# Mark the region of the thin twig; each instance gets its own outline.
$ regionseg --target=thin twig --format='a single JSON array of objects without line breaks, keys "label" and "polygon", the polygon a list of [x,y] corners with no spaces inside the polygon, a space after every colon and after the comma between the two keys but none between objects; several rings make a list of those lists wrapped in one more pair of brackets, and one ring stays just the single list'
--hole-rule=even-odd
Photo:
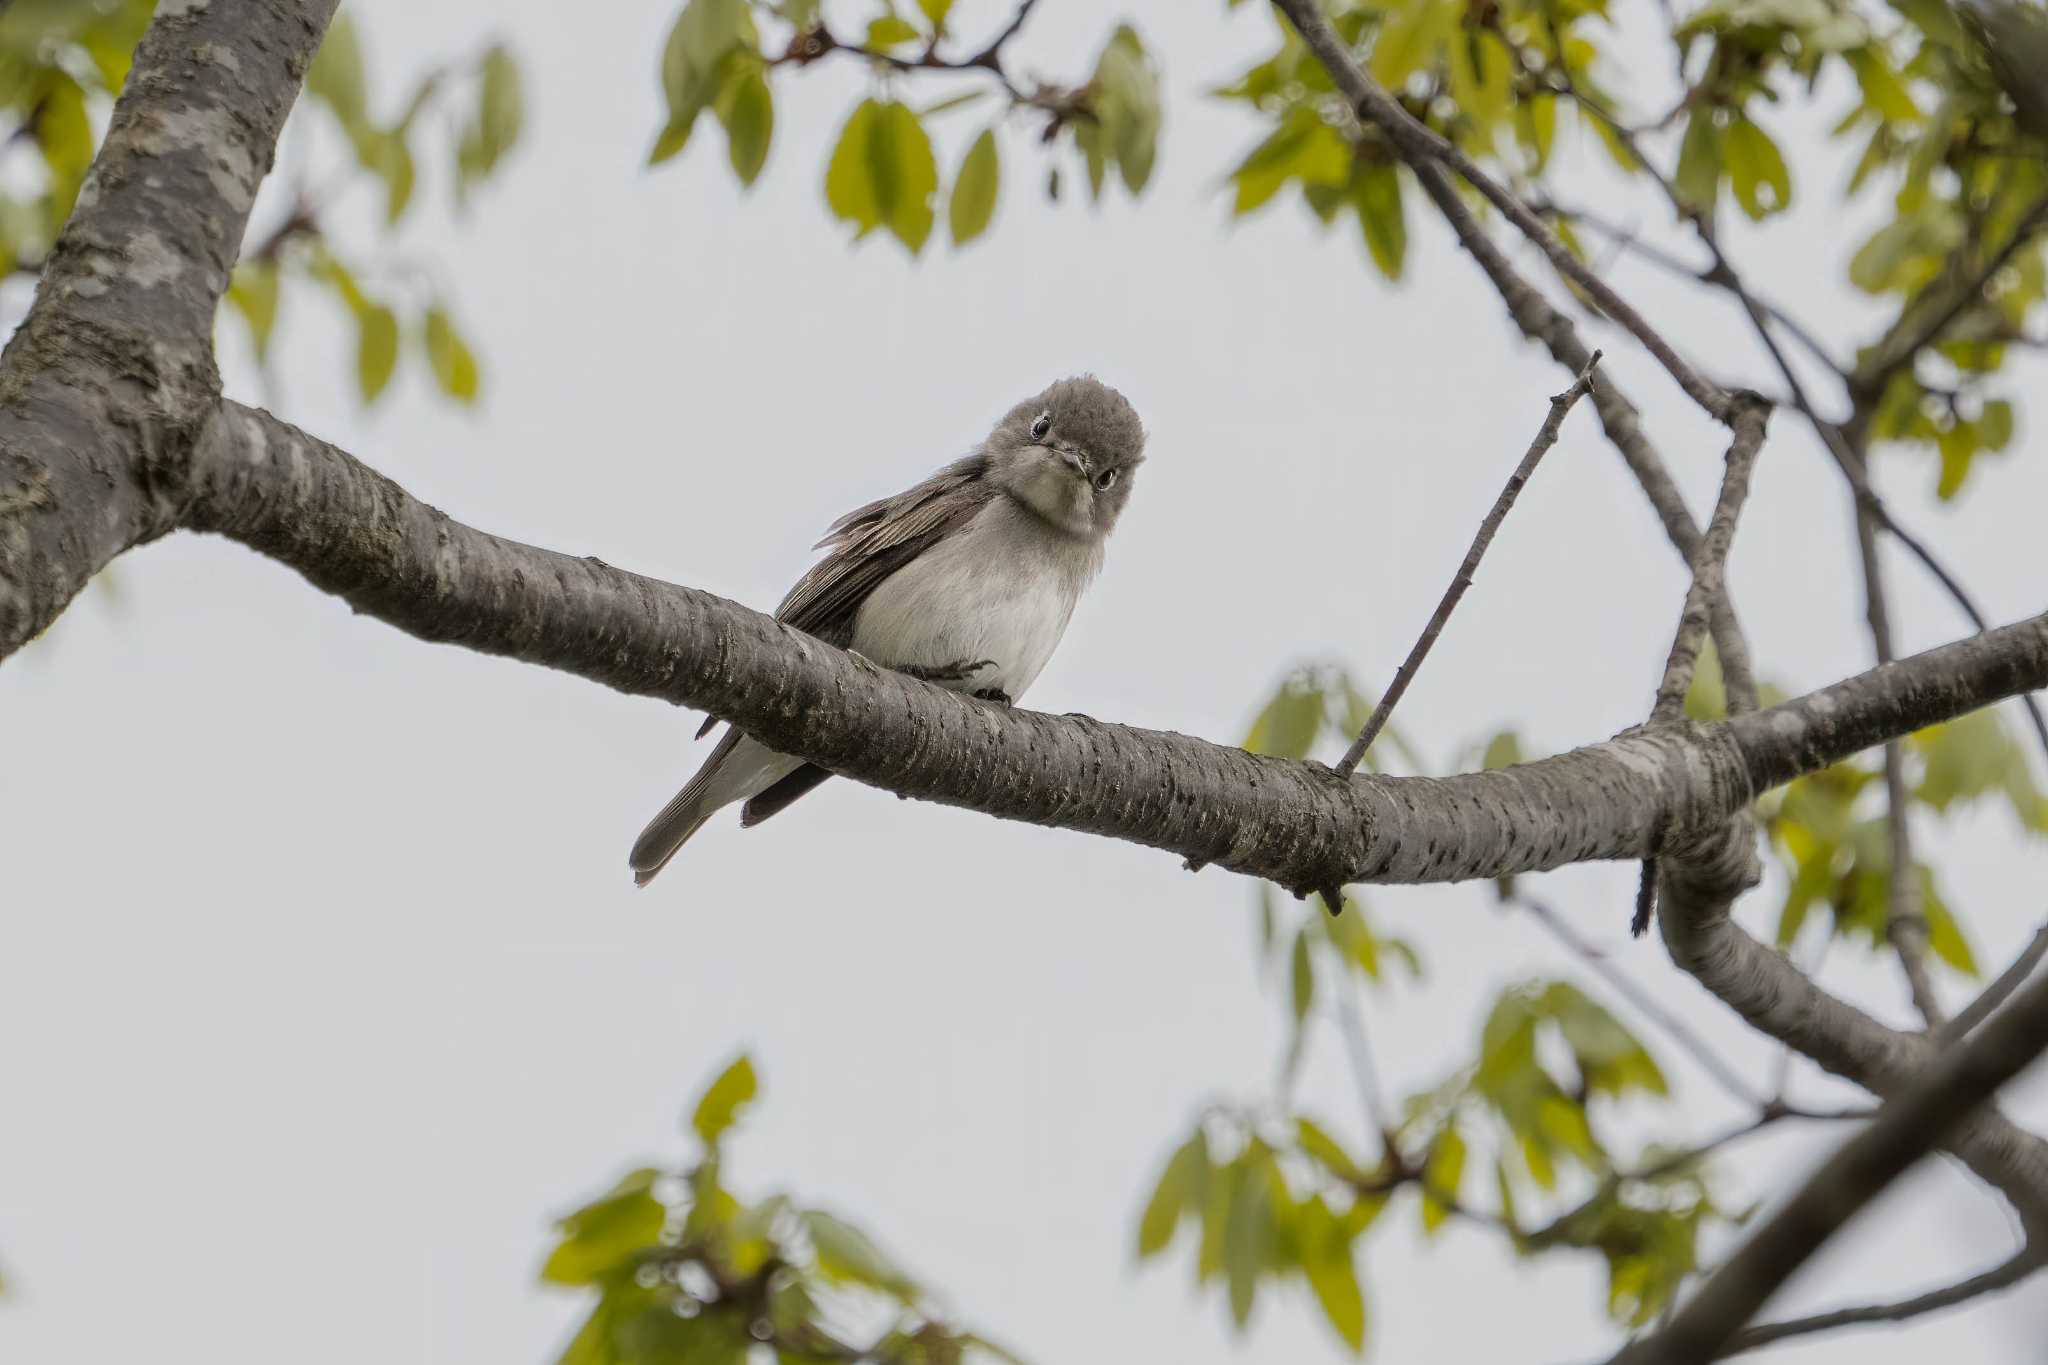
[{"label": "thin twig", "polygon": [[[1692,559],[1692,575],[1650,716],[1651,725],[1668,725],[1681,717],[1699,654],[1709,632],[1715,603],[1727,601],[1726,561],[1767,427],[1769,404],[1751,393],[1732,406],[1730,421],[1734,434],[1726,456],[1723,481],[1714,511]],[[1655,855],[1643,859],[1630,925],[1632,936],[1641,937],[1654,919],[1660,870]],[[1745,695],[1729,692],[1730,711],[1735,713],[1756,707],[1755,689],[1744,662]]]},{"label": "thin twig", "polygon": [[1852,1326],[1903,1321],[1959,1305],[1975,1298],[2009,1288],[2042,1268],[2043,1257],[2027,1248],[1999,1266],[1957,1283],[1892,1303],[1835,1310],[1806,1317],[1748,1327],[1732,1335],[1722,1352],[1723,1357],[1735,1355],[1791,1338]]},{"label": "thin twig", "polygon": [[1965,1036],[1991,1014],[2027,980],[2044,956],[2048,956],[2048,923],[2044,923],[2026,947],[2000,975],[1967,1006],[1942,1027],[1939,1036],[1941,1043],[1951,1043]]},{"label": "thin twig", "polygon": [[1720,1058],[1700,1036],[1659,1003],[1624,972],[1614,966],[1598,948],[1573,930],[1565,920],[1544,903],[1520,896],[1515,900],[1642,1014],[1660,1028],[1695,1059],[1729,1094],[1748,1106],[1766,1113],[1773,1108],[1772,1102],[1752,1089],[1733,1065]]},{"label": "thin twig", "polygon": [[1966,1117],[2048,1048],[2048,978],[2032,983],[1970,1039],[1937,1056],[1914,1081],[1883,1106],[1874,1120],[1840,1148],[1707,1280],[1666,1329],[1637,1340],[1614,1358],[1615,1365],[1701,1365],[1720,1357],[1755,1312],[1822,1244],[1876,1195],[1953,1131]]},{"label": "thin twig", "polygon": [[[1515,269],[1499,246],[1486,234],[1441,167],[1427,163],[1415,169],[1415,176],[1463,246],[1496,289],[1516,326],[1529,338],[1542,344],[1559,364],[1576,373],[1590,356],[1571,318],[1555,307]],[[1610,372],[1597,375],[1590,395],[1604,430],[1655,511],[1670,542],[1689,566],[1701,534],[1664,462],[1642,429],[1639,412],[1615,385]],[[1731,605],[1723,599],[1714,604],[1713,636],[1722,666],[1732,709],[1755,710],[1757,693],[1747,643]]]},{"label": "thin twig", "polygon": [[[1918,874],[1912,850],[1903,744],[1895,739],[1883,745],[1883,768],[1886,797],[1886,827],[1890,858],[1886,900],[1886,935],[1899,961],[1913,1005],[1929,1029],[1939,1029],[1945,1017],[1927,965],[1928,925],[1922,909]],[[1877,664],[1890,663],[1895,655],[1876,520],[1859,500],[1855,507],[1858,546],[1866,594],[1866,615]]]},{"label": "thin twig", "polygon": [[1335,768],[1339,775],[1347,777],[1356,769],[1390,717],[1465,591],[1472,585],[1478,565],[1515,500],[1546,452],[1556,443],[1563,420],[1572,407],[1591,388],[1593,372],[1602,356],[1596,349],[1568,389],[1551,397],[1547,415],[1525,454],[1484,519],[1458,571],[1426,625],[1359,734]]},{"label": "thin twig", "polygon": [[1559,273],[1581,288],[1601,311],[1636,337],[1658,360],[1686,394],[1717,420],[1727,419],[1730,394],[1701,376],[1638,312],[1568,248],[1518,196],[1495,181],[1458,147],[1414,118],[1360,65],[1313,0],[1272,0],[1286,16],[1358,116],[1379,126],[1402,159],[1412,167],[1424,162],[1437,162],[1453,171],[1493,205],[1539,250]]},{"label": "thin twig", "polygon": [[1765,436],[1769,409],[1765,401],[1753,395],[1730,417],[1734,435],[1726,455],[1724,475],[1716,505],[1692,564],[1692,577],[1650,717],[1653,724],[1670,723],[1682,713],[1701,648],[1707,638],[1713,601],[1726,595],[1726,565],[1736,527],[1750,488],[1753,469]]}]

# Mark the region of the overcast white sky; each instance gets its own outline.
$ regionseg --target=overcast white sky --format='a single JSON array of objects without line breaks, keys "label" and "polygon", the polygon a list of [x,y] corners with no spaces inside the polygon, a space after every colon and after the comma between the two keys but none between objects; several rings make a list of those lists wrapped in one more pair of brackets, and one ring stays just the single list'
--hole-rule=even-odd
[{"label": "overcast white sky", "polygon": [[[677,1157],[682,1105],[740,1047],[753,1051],[765,1088],[731,1161],[742,1194],[785,1188],[855,1217],[975,1324],[1041,1362],[1339,1358],[1311,1304],[1266,1297],[1241,1343],[1216,1296],[1194,1297],[1190,1251],[1135,1271],[1134,1217],[1160,1161],[1204,1101],[1269,1091],[1281,1008],[1253,975],[1250,883],[1119,843],[997,822],[836,782],[762,830],[711,827],[649,892],[634,893],[623,860],[633,834],[694,764],[693,717],[546,672],[410,640],[233,545],[180,536],[133,555],[0,678],[0,819],[7,876],[1,961],[0,1358],[56,1365],[133,1358],[346,1365],[548,1360],[581,1302],[534,1284],[551,1216],[646,1157]],[[737,192],[716,131],[660,173],[638,165],[660,117],[652,70],[672,4],[414,4],[356,3],[386,109],[408,76],[497,32],[516,45],[529,84],[529,140],[467,219],[451,219],[438,177],[402,249],[443,281],[486,362],[487,401],[474,416],[440,406],[409,366],[380,408],[358,412],[330,305],[287,296],[277,408],[475,525],[771,607],[830,518],[963,452],[1010,402],[1062,374],[1092,369],[1130,394],[1153,433],[1134,507],[1032,705],[1233,740],[1290,664],[1336,658],[1373,684],[1389,678],[1563,376],[1513,335],[1486,285],[1419,212],[1406,284],[1383,285],[1349,233],[1325,237],[1292,205],[1233,227],[1214,182],[1252,135],[1244,117],[1199,96],[1267,46],[1260,6],[1149,4],[1136,15],[1172,86],[1158,183],[1141,205],[1048,206],[1027,129],[1005,141],[1008,177],[993,235],[963,254],[845,246],[818,188],[831,133],[865,77],[836,65],[778,84],[777,143],[762,185]],[[1440,765],[1507,720],[1547,749],[1608,736],[1643,715],[1683,587],[1679,564],[1584,410],[1516,510],[1400,717]],[[1405,1230],[1373,1236],[1364,1266],[1377,1362],[1574,1361],[1612,1346],[1596,1264],[1514,1266],[1492,1242],[1456,1229],[1424,1248]],[[1732,578],[1764,673],[1799,690],[1866,666],[1840,488],[1809,438],[1781,418],[1736,548]],[[1376,915],[1424,949],[1431,981],[1370,1006],[1380,1062],[1396,1086],[1420,1086],[1465,1056],[1501,983],[1582,969],[1478,886],[1372,892]],[[2014,1235],[1996,1200],[1940,1164],[1920,1171],[1787,1293],[1779,1311],[1908,1292],[2003,1259]],[[2004,621],[2038,610],[2048,439],[2028,412],[2017,445],[1953,507],[1931,507],[1931,466],[1889,456],[1881,478]],[[2042,917],[2045,856],[1989,808],[1928,836],[1985,963],[2002,965]],[[1840,282],[1854,228],[1836,215],[1833,174],[1803,178],[1795,221],[1737,239],[1756,279],[1848,349],[1876,314]],[[1633,868],[1603,865],[1540,878],[1541,894],[1759,1077],[1773,1058],[1650,946],[1625,941]],[[2048,1286],[1960,1315],[1781,1352],[1798,1363],[2038,1359]],[[1765,379],[1733,311],[1621,262],[1613,277],[1713,371]],[[1721,441],[1636,349],[1603,339],[1698,508],[1712,495]],[[1016,48],[1025,69],[1083,72],[1108,28],[1096,6],[1046,3]],[[1681,1103],[1637,1123],[1666,1137],[1706,1131],[1734,1112],[1697,1069],[1659,1039]],[[1818,1157],[1827,1135],[1789,1134],[1731,1166],[1736,1197],[1780,1190]],[[1348,1136],[1359,1120],[1336,1039],[1318,1036],[1302,1090]],[[1962,628],[1918,574],[1895,570],[1904,644],[1938,644]],[[1899,1023],[1906,1008],[1890,965],[1839,949],[1827,978]],[[223,327],[230,392],[262,399],[234,326]],[[2015,1116],[2048,1126],[2048,1085],[2012,1095]],[[1743,915],[1768,928],[1771,887]]]}]

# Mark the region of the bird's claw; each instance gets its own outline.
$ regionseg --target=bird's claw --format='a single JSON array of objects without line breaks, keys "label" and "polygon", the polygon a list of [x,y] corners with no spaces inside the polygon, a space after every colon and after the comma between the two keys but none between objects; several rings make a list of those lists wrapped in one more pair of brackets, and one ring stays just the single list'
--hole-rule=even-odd
[{"label": "bird's claw", "polygon": [[966,661],[935,666],[901,665],[897,670],[919,680],[934,683],[963,682],[982,669],[996,667],[995,661],[985,659],[971,662]]}]

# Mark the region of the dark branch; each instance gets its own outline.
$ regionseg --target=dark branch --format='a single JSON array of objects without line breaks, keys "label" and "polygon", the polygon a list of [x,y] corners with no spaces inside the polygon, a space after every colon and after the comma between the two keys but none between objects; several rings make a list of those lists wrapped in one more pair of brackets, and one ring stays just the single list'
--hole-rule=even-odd
[{"label": "dark branch", "polygon": [[1354,772],[1387,722],[1465,592],[1472,584],[1479,564],[1499,528],[1545,453],[1556,443],[1565,415],[1590,388],[1601,353],[1595,350],[1567,390],[1552,396],[1546,418],[1483,521],[1457,572],[1426,625],[1358,735],[1336,767],[1338,774],[1345,777]]},{"label": "dark branch", "polygon": [[1437,163],[1456,173],[1491,203],[1547,258],[1558,272],[1585,291],[1600,310],[1632,334],[1654,355],[1685,393],[1717,420],[1727,420],[1730,395],[1701,376],[1647,321],[1571,251],[1526,203],[1495,181],[1456,146],[1414,118],[1360,66],[1314,0],[1272,0],[1286,16],[1358,116],[1379,126],[1407,165]]},{"label": "dark branch", "polygon": [[1883,1109],[1869,1126],[1845,1144],[1716,1272],[1664,1329],[1637,1342],[1614,1358],[1618,1365],[1704,1365],[1727,1352],[1734,1337],[1772,1295],[1821,1245],[1894,1179],[1940,1143],[1976,1109],[2048,1048],[2048,979],[2034,984],[1970,1040],[1943,1054]]},{"label": "dark branch", "polygon": [[1800,1318],[1748,1327],[1732,1335],[1721,1352],[1724,1358],[1797,1337],[1862,1325],[1900,1322],[1953,1307],[2014,1286],[2043,1267],[2042,1258],[2031,1250],[2024,1250],[2001,1265],[1957,1283],[1895,1302],[1842,1309]]},{"label": "dark branch", "polygon": [[1952,1042],[1965,1036],[1988,1017],[2027,981],[2044,956],[2048,956],[2048,923],[2044,923],[2029,943],[2008,967],[1974,1000],[1940,1029],[1940,1038],[1945,1043]]}]

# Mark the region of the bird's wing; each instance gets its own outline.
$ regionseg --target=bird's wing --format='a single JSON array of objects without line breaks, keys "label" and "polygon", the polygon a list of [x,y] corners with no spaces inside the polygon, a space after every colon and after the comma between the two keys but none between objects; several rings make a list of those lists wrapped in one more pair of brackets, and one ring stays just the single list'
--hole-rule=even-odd
[{"label": "bird's wing", "polygon": [[931,546],[972,519],[995,494],[985,479],[986,459],[977,455],[957,461],[908,491],[864,506],[837,521],[818,545],[829,552],[798,581],[775,613],[777,620],[841,646],[851,639],[854,617],[876,587]]},{"label": "bird's wing", "polygon": [[[841,647],[851,640],[854,620],[862,604],[880,584],[942,538],[968,523],[995,494],[984,478],[988,461],[978,453],[958,460],[907,491],[863,506],[835,521],[817,547],[829,552],[796,583],[775,613],[776,619]],[[718,717],[707,717],[697,734],[700,739],[718,724]],[[768,810],[769,815],[809,789],[805,786]]]}]

